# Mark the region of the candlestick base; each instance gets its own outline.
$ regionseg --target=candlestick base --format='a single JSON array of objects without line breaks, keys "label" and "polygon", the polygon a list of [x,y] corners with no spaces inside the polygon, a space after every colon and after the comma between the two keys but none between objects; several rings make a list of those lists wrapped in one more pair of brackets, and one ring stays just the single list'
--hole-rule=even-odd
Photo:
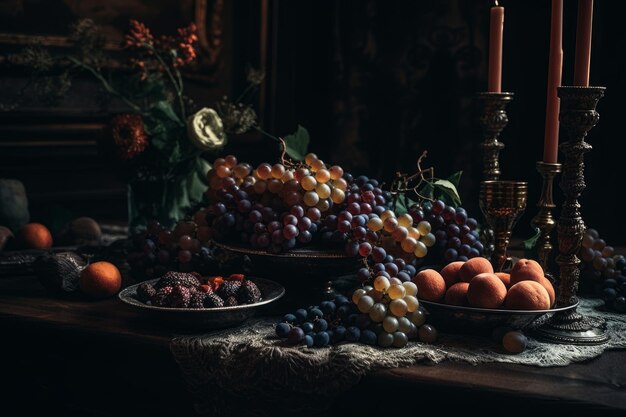
[{"label": "candlestick base", "polygon": [[606,321],[602,319],[584,317],[573,308],[557,314],[546,324],[533,331],[532,335],[546,342],[561,344],[590,345],[600,345],[606,343],[609,338],[606,332]]},{"label": "candlestick base", "polygon": [[[567,132],[569,140],[561,144],[560,149],[564,157],[560,185],[565,197],[557,227],[559,254],[555,260],[560,268],[557,306],[562,307],[576,304],[580,272],[579,268],[580,260],[576,255],[580,249],[585,227],[581,214],[578,199],[585,188],[584,173],[584,154],[593,148],[585,140],[587,133],[598,123],[599,115],[595,110],[599,100],[604,94],[605,87],[562,86],[557,89],[560,100],[560,122]],[[549,322],[537,330],[537,336],[556,343],[601,344],[608,340],[603,324],[582,316],[573,309],[566,312],[556,313]]]}]

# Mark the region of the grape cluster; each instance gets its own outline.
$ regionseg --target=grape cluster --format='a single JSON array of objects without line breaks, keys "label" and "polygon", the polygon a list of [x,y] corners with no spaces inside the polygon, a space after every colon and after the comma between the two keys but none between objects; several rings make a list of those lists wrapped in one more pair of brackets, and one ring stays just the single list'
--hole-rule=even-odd
[{"label": "grape cluster", "polygon": [[147,230],[134,236],[127,260],[133,276],[142,280],[160,277],[168,271],[197,272],[203,275],[209,275],[217,273],[218,267],[212,250],[206,244],[208,237],[206,233],[206,226],[201,226],[195,221],[180,221],[173,230],[164,229],[158,222],[152,222],[148,225]]},{"label": "grape cluster", "polygon": [[[419,309],[417,299],[413,296],[414,301],[410,301],[412,312],[398,316],[386,316],[386,311],[378,307],[364,312],[364,304],[369,296],[361,293],[366,288],[355,291],[352,302],[346,297],[342,295],[336,296],[333,300],[323,301],[318,305],[298,309],[294,312],[285,315],[280,323],[276,323],[275,330],[277,336],[286,340],[287,344],[296,345],[303,344],[309,347],[321,347],[342,342],[350,342],[387,347],[403,347],[411,340],[418,338],[424,342],[432,342],[436,340],[437,334],[433,327],[425,324],[426,317],[423,311]],[[403,308],[399,302],[389,306],[399,314]],[[412,292],[417,290],[413,283],[408,283],[412,285],[402,286]],[[354,302],[357,297],[358,301]]]},{"label": "grape cluster", "polygon": [[601,289],[601,294],[608,308],[621,313],[626,313],[626,260],[623,255],[616,254],[614,248],[607,245],[596,230],[591,228],[586,230],[582,242],[581,248],[578,254],[583,263],[581,274],[589,282],[593,283],[596,288]]},{"label": "grape cluster", "polygon": [[336,165],[328,167],[314,154],[310,153],[306,155],[305,162],[289,166],[279,163],[272,165],[263,162],[254,169],[249,164],[239,163],[233,155],[217,159],[208,174],[210,188],[207,194],[213,204],[206,209],[206,220],[210,226],[214,237],[222,241],[234,241],[265,249],[274,254],[294,248],[298,244],[307,244],[312,242],[324,224],[332,224],[326,218],[333,206],[344,202],[349,184],[341,167]]},{"label": "grape cluster", "polygon": [[464,261],[482,255],[484,248],[480,240],[477,228],[478,224],[476,219],[469,216],[464,208],[447,205],[440,199],[433,202],[425,201],[420,208],[416,206],[409,209],[409,213],[416,223],[423,221],[429,222],[435,242],[433,254],[438,257],[442,256],[446,263],[457,261]]}]

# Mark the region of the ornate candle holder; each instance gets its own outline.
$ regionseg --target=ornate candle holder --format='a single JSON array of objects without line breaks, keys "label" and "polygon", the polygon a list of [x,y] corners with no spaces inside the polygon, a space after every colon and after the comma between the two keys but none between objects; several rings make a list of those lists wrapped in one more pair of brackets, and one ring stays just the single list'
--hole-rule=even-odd
[{"label": "ornate candle holder", "polygon": [[553,248],[551,241],[551,232],[556,224],[551,211],[556,207],[553,201],[553,180],[557,173],[561,172],[561,163],[546,163],[542,161],[538,161],[536,165],[538,171],[543,178],[542,193],[538,204],[539,212],[531,221],[532,225],[539,229],[540,234],[537,242],[537,246],[539,262],[548,275],[549,273],[549,261],[551,252]]},{"label": "ornate candle holder", "polygon": [[[506,146],[498,140],[501,133],[508,122],[508,118],[505,110],[508,103],[513,100],[514,93],[508,92],[482,92],[477,95],[478,104],[479,102],[480,122],[483,133],[483,141],[480,145],[483,152],[483,179],[487,181],[498,180],[500,176],[499,153]],[[482,236],[485,245],[485,255],[490,256],[494,250],[494,232],[488,225],[483,227]]]},{"label": "ornate candle holder", "polygon": [[580,248],[585,229],[585,225],[581,216],[578,199],[585,188],[584,175],[584,154],[593,148],[585,140],[588,131],[598,123],[599,115],[595,109],[599,100],[604,94],[605,87],[590,87],[569,86],[558,88],[558,94],[561,100],[560,107],[560,122],[567,132],[570,140],[559,145],[564,157],[562,174],[560,185],[565,197],[557,227],[559,252],[556,261],[560,268],[560,282],[557,303],[559,307],[573,306],[575,307],[555,314],[547,324],[537,329],[536,336],[554,343],[586,345],[605,343],[608,339],[603,322],[584,317],[576,311],[578,286],[580,273],[579,266],[580,261],[576,255]]},{"label": "ornate candle holder", "polygon": [[510,92],[494,93],[496,92],[480,92],[477,97],[480,107],[480,121],[483,131],[483,141],[480,145],[483,151],[483,180],[498,180],[500,175],[499,154],[505,145],[498,140],[500,134],[508,122],[508,118],[505,109],[508,103],[513,100],[514,93]]},{"label": "ornate candle holder", "polygon": [[507,250],[512,230],[525,209],[527,197],[527,182],[509,181],[482,181],[480,188],[480,197],[479,202],[480,208],[486,219],[490,227],[493,229],[495,238],[495,249],[491,257],[491,261],[496,271],[501,271],[503,266],[507,259]]}]

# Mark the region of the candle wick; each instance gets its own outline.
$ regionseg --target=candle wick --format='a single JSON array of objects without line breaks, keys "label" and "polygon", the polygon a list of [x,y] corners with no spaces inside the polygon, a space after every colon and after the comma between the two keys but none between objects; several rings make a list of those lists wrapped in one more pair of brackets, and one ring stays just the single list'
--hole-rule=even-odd
[{"label": "candle wick", "polygon": [[499,6],[498,1],[499,0],[495,0],[494,3],[495,3],[495,7],[498,7]]}]

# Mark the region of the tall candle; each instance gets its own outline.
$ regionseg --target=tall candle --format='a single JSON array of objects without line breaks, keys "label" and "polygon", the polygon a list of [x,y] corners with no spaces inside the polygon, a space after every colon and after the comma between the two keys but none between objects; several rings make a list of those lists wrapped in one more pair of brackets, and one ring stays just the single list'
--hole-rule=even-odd
[{"label": "tall candle", "polygon": [[557,87],[561,85],[562,67],[563,56],[562,45],[563,9],[563,0],[553,0],[552,3],[550,44],[548,78],[545,133],[544,148],[544,155],[543,160],[547,163],[557,163],[559,127],[559,99],[557,95]]},{"label": "tall candle", "polygon": [[589,78],[592,34],[593,0],[579,0],[578,7],[577,27],[576,36],[575,62],[574,77],[574,85],[583,86],[589,86]]},{"label": "tall candle", "polygon": [[488,75],[488,92],[501,92],[502,66],[503,25],[504,23],[504,8],[498,5],[497,0],[495,1],[495,6],[490,8],[490,33],[489,40]]}]

